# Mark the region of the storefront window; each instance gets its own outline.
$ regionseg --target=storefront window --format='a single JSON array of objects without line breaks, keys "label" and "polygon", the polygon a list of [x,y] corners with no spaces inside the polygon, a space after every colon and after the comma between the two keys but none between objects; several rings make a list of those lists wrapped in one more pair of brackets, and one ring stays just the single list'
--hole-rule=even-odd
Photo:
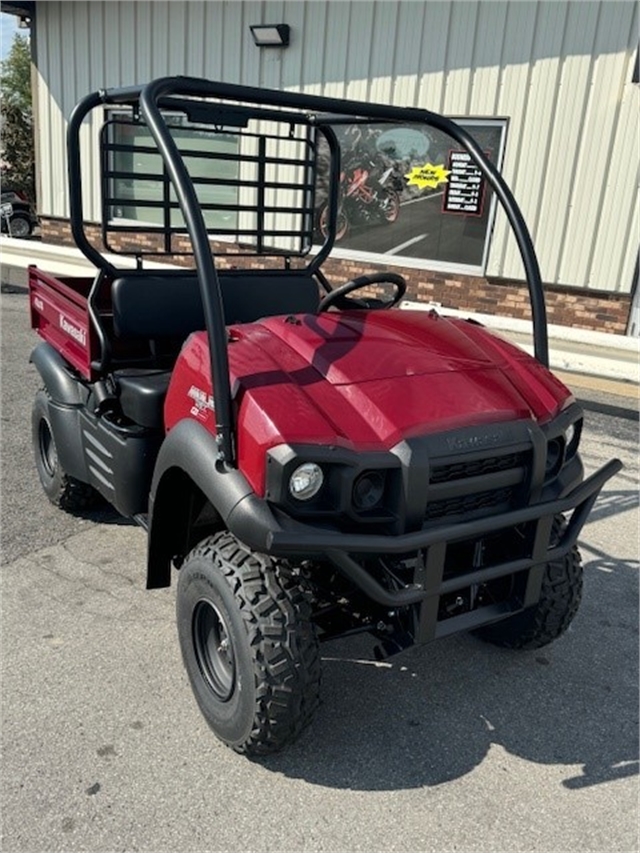
[{"label": "storefront window", "polygon": [[[107,216],[108,220],[123,219],[150,225],[166,225],[165,216],[170,216],[169,226],[173,228],[184,228],[184,222],[175,194],[163,169],[162,161],[147,127],[123,119],[110,122],[111,175]],[[237,210],[224,209],[238,205],[238,186],[233,184],[239,177],[238,136],[232,133],[216,133],[185,126],[179,116],[171,122],[172,135],[184,157],[185,164],[191,176],[209,230],[225,231],[237,227]]]},{"label": "storefront window", "polygon": [[[481,268],[484,266],[493,217],[492,194],[484,178],[461,147],[442,132],[422,126],[403,126],[346,124],[334,128],[342,149],[340,195],[336,249],[369,253],[390,260],[410,259]],[[493,163],[501,167],[506,122],[497,120],[458,120],[472,134]],[[326,173],[328,146],[323,140],[318,148],[319,174],[316,196],[316,242],[320,243],[326,230],[327,202]]]}]

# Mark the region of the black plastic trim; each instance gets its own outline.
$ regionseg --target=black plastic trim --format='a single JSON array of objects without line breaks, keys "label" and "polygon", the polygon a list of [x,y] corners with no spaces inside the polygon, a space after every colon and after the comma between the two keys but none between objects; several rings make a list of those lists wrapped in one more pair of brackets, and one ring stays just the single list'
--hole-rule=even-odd
[{"label": "black plastic trim", "polygon": [[109,411],[97,417],[86,410],[82,410],[79,417],[83,455],[88,474],[87,480],[124,516],[133,516],[147,511],[150,485],[157,455],[163,440],[163,430],[150,429],[134,424],[123,424]]},{"label": "black plastic trim", "polygon": [[254,493],[242,473],[217,459],[217,441],[204,427],[192,419],[181,420],[170,432],[161,447],[157,458],[150,491],[148,524],[149,528],[149,541],[147,587],[154,588],[169,585],[171,560],[182,543],[177,541],[182,532],[177,529],[175,510],[182,511],[183,507],[175,507],[177,497],[169,486],[172,472],[179,472],[187,477],[209,500],[227,527],[246,544],[258,551],[265,551],[267,532],[275,522],[263,501],[247,518],[245,512],[232,517],[236,507]]},{"label": "black plastic trim", "polygon": [[55,349],[47,343],[43,342],[35,347],[30,356],[30,362],[34,364],[40,376],[49,399],[48,406],[50,423],[60,464],[66,473],[82,482],[89,483],[89,476],[85,463],[79,418],[88,397],[88,391],[79,379],[72,374],[67,364]]},{"label": "black plastic trim", "polygon": [[90,475],[86,465],[85,455],[83,449],[82,431],[80,422],[82,407],[65,405],[50,400],[48,405],[51,428],[56,446],[57,455],[61,466],[68,475],[84,483],[90,483]]},{"label": "black plastic trim", "polygon": [[[292,445],[282,444],[269,450],[266,455],[266,483],[265,496],[268,501],[276,504],[294,517],[301,519],[317,519],[322,516],[335,520],[340,516],[361,524],[387,524],[395,522],[402,514],[402,505],[400,461],[392,451],[361,453],[334,446],[304,445]],[[351,497],[355,479],[367,470],[388,473],[383,500],[377,510],[359,511],[354,507]],[[288,486],[291,475],[298,466],[308,462],[315,462],[323,468],[324,482],[317,496],[308,501],[297,500],[290,494]]]},{"label": "black plastic trim", "polygon": [[86,391],[80,381],[71,374],[67,363],[55,349],[49,343],[43,342],[37,345],[32,352],[29,361],[33,363],[41,377],[49,397],[56,403],[67,406],[82,406],[86,399]]}]

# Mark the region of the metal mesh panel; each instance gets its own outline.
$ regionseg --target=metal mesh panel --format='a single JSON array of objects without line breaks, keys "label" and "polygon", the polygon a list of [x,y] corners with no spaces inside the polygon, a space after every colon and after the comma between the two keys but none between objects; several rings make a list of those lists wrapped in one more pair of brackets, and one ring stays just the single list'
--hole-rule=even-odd
[{"label": "metal mesh panel", "polygon": [[[313,237],[315,149],[312,129],[305,124],[251,119],[243,128],[193,124],[181,116],[166,120],[191,178],[209,237],[239,244],[243,254],[302,256],[309,251]],[[106,121],[101,132],[103,237],[106,248],[115,253],[145,255],[192,255],[185,223],[179,203],[151,134],[144,121],[120,114]]]}]

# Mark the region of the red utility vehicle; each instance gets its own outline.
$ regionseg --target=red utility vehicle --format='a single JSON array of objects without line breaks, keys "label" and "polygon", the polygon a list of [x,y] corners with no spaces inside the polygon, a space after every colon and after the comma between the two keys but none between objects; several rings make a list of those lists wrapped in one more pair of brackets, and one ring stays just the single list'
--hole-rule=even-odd
[{"label": "red utility vehicle", "polygon": [[[75,108],[68,130],[70,208],[74,239],[97,270],[94,278],[58,278],[30,268],[31,323],[43,339],[31,357],[44,382],[33,409],[33,439],[38,472],[48,499],[70,512],[88,507],[98,493],[148,530],[147,588],[168,586],[177,568],[177,623],[183,658],[199,706],[216,735],[239,753],[262,754],[279,749],[300,734],[319,704],[319,642],[363,630],[377,637],[380,656],[459,631],[473,630],[489,641],[514,648],[537,648],[562,635],[578,609],[583,581],[576,541],[602,485],[622,466],[615,459],[585,480],[578,450],[584,415],[569,392],[549,371],[543,293],[532,243],[510,190],[471,137],[450,120],[431,112],[235,86],[188,78],[163,78],[145,86],[92,93]],[[507,213],[523,257],[532,303],[536,359],[476,324],[430,312],[391,310],[405,293],[405,280],[395,272],[379,272],[334,286],[322,270],[335,238],[340,191],[340,150],[333,127],[342,123],[426,126],[468,151]],[[137,258],[134,269],[97,249],[84,224],[80,130],[87,115],[106,115],[100,134],[103,245]],[[318,142],[329,150],[327,240],[312,253]],[[150,266],[150,257],[190,255],[192,267]],[[214,263],[211,235],[235,244]]]}]

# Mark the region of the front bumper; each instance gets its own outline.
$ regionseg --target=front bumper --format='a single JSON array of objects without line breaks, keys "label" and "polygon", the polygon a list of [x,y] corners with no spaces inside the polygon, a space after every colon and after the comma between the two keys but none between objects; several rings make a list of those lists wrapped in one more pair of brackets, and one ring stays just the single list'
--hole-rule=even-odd
[{"label": "front bumper", "polygon": [[[226,521],[242,540],[256,549],[280,557],[317,558],[329,560],[368,597],[381,606],[392,609],[421,604],[420,636],[415,639],[422,642],[456,631],[470,629],[504,617],[517,610],[532,606],[539,599],[545,564],[565,556],[574,545],[604,484],[622,468],[622,462],[613,459],[561,498],[482,518],[398,535],[344,533],[325,529],[286,517],[279,519],[254,494],[238,502]],[[531,525],[530,545],[525,556],[502,560],[480,568],[464,567],[452,577],[443,578],[447,551],[450,546],[465,540],[475,540],[524,524]],[[524,591],[518,603],[473,611],[440,623],[436,617],[440,597],[474,585],[479,585],[518,573],[527,573]],[[387,589],[357,559],[371,555],[405,555],[417,552],[419,556],[413,582],[401,589]],[[570,513],[570,518],[556,542],[552,542],[552,530],[555,516]]]}]

